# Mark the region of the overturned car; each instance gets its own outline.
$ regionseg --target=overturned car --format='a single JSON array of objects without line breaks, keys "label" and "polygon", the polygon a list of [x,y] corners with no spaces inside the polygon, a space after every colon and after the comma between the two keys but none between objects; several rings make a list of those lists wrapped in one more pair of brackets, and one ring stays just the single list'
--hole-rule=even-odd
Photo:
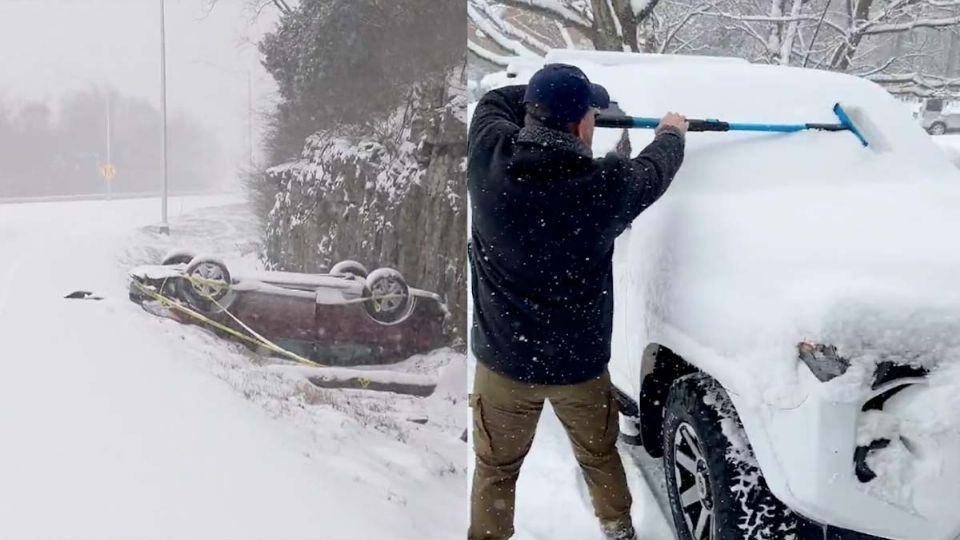
[{"label": "overturned car", "polygon": [[446,345],[449,313],[441,297],[434,293],[410,287],[398,271],[386,267],[368,273],[364,266],[354,261],[342,261],[325,274],[264,271],[234,276],[223,261],[212,257],[196,257],[191,252],[179,251],[168,254],[159,265],[138,266],[130,270],[130,299],[136,302],[158,301],[176,308],[168,312],[182,322],[199,323],[207,321],[233,335],[239,334],[265,340],[285,350],[323,365],[358,365],[391,363]]}]

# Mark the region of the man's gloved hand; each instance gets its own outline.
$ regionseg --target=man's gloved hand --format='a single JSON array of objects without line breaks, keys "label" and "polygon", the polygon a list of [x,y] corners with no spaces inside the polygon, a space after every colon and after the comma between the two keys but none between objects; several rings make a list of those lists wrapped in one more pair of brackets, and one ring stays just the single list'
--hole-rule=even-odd
[{"label": "man's gloved hand", "polygon": [[678,132],[679,135],[683,136],[686,134],[689,124],[684,116],[676,113],[670,112],[663,117],[655,131],[658,134],[665,129]]}]

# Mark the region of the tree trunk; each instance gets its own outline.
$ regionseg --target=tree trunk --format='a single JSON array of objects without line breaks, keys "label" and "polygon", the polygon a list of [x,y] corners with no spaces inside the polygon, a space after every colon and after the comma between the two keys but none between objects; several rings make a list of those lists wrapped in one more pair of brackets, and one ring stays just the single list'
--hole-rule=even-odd
[{"label": "tree trunk", "polygon": [[957,63],[960,51],[960,34],[956,29],[952,29],[950,33],[949,48],[946,63],[944,67],[944,75],[948,77],[954,77],[957,73]]},{"label": "tree trunk", "polygon": [[793,21],[787,23],[786,30],[781,43],[779,55],[779,64],[784,65],[790,65],[793,49],[793,43],[797,36],[799,22],[796,20],[800,15],[802,8],[803,0],[792,0],[792,5],[790,15]]},{"label": "tree trunk", "polygon": [[863,22],[867,20],[873,0],[857,0],[851,23],[851,34],[847,42],[839,47],[831,62],[832,69],[835,71],[845,71],[849,68],[850,64],[863,37],[862,33],[853,31]]},{"label": "tree trunk", "polygon": [[624,42],[622,37],[618,34],[617,29],[618,23],[617,14],[611,10],[611,0],[592,0],[593,13],[592,40],[595,50],[623,51]]},{"label": "tree trunk", "polygon": [[639,22],[633,13],[631,4],[629,0],[613,0],[616,13],[615,14],[619,19],[623,34],[623,41],[630,51],[639,52],[641,51],[638,38],[638,24]]},{"label": "tree trunk", "polygon": [[[781,47],[783,31],[783,23],[774,23],[767,39],[767,55],[772,63],[778,63],[778,57]],[[769,14],[770,18],[778,18],[783,16],[784,12],[784,0],[771,0],[771,4]]]}]

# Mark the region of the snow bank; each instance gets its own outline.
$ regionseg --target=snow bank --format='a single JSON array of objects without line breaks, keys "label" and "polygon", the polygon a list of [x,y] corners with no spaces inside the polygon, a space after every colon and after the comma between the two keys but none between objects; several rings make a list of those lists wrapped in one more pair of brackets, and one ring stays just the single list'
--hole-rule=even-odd
[{"label": "snow bank", "polygon": [[960,135],[941,135],[931,137],[934,143],[947,155],[950,160],[956,167],[960,168]]}]

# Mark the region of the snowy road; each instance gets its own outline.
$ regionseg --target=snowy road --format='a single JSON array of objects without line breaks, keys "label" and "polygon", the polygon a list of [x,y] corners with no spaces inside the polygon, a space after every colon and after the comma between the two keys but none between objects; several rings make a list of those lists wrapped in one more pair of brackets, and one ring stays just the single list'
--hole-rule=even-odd
[{"label": "snowy road", "polygon": [[[207,239],[204,249],[238,253],[249,251],[255,226],[236,216],[244,211],[240,199],[219,196],[173,199],[171,206],[172,239],[157,237],[141,228],[156,222],[157,200],[101,201],[0,206],[0,339],[4,369],[0,384],[0,538],[217,538],[250,539],[460,538],[466,526],[464,444],[456,439],[456,419],[439,399],[374,402],[357,392],[303,391],[301,381],[252,365],[249,352],[219,340],[204,331],[151,316],[126,298],[125,267],[178,241]],[[80,288],[105,295],[104,301],[64,300],[64,295]],[[419,426],[402,418],[435,414],[441,427]],[[448,407],[462,411],[462,402]]]}]

